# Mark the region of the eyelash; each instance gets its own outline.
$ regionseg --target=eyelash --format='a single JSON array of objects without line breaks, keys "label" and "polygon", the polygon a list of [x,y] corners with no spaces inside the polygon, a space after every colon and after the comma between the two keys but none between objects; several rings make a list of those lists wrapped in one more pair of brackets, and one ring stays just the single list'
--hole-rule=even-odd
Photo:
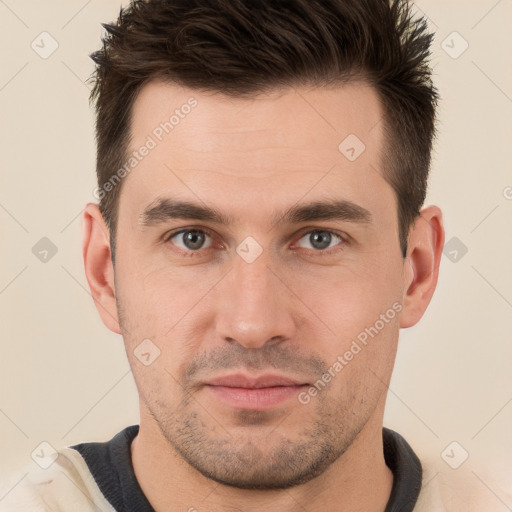
[{"label": "eyelash", "polygon": [[[331,249],[323,250],[305,249],[308,251],[313,252],[318,256],[331,256],[345,249],[345,247],[349,242],[347,238],[347,235],[331,229],[314,228],[314,229],[309,228],[309,230],[301,233],[298,240],[302,239],[304,236],[313,232],[317,232],[328,233],[340,239],[340,243]],[[169,243],[171,239],[180,234],[190,231],[197,231],[207,235],[214,239],[215,237],[211,231],[205,228],[188,227],[169,233],[163,237],[165,243]],[[190,250],[186,251],[177,247],[177,249],[180,253],[186,257],[194,257],[201,256],[203,251],[212,248],[210,247],[206,249],[201,249],[194,251]]]}]

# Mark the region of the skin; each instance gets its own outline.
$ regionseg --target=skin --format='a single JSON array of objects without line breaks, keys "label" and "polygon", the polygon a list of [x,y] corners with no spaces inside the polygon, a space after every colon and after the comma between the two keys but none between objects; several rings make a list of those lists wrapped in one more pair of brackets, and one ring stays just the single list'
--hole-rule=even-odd
[{"label": "skin", "polygon": [[[399,245],[397,207],[394,191],[383,177],[379,156],[383,146],[382,109],[376,92],[366,84],[353,83],[334,88],[293,88],[239,100],[153,81],[143,87],[133,107],[131,151],[141,146],[157,125],[193,96],[199,103],[123,180],[118,219],[115,272],[111,262],[109,232],[96,204],[89,203],[84,213],[83,251],[86,274],[95,303],[107,328],[122,335],[140,398],[140,430],[131,447],[134,470],[143,491],[156,511],[324,511],[383,511],[389,498],[393,477],[383,458],[382,429],[386,394],[395,359],[400,328],[416,325],[426,309],[436,286],[444,236],[441,211],[435,205],[424,208],[409,234],[407,258],[403,259]],[[373,324],[396,303],[402,309],[306,405],[293,398],[264,411],[249,411],[215,400],[203,380],[240,371],[253,376],[273,372],[312,384],[348,350],[358,334]],[[272,215],[296,204],[329,199],[345,199],[371,211],[371,223],[325,220],[292,224],[271,224]],[[141,225],[140,213],[161,195],[215,207],[235,220],[229,227],[202,220],[172,219],[150,227]],[[337,147],[351,132],[364,142],[366,150],[351,163]],[[168,235],[185,228],[206,230],[203,248],[192,250],[181,235],[167,240]],[[148,337],[161,353],[148,367],[135,358],[134,349]],[[249,264],[235,250],[250,235],[264,251]],[[327,249],[318,249],[310,238],[313,230],[334,232]]]}]

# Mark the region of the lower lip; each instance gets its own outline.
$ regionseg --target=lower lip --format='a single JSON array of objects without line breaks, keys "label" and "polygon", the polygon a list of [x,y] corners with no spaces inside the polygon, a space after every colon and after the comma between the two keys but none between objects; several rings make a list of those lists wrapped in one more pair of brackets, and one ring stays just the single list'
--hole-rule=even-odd
[{"label": "lower lip", "polygon": [[229,405],[236,408],[259,410],[270,408],[298,395],[300,391],[307,387],[307,385],[285,386],[281,386],[262,388],[238,388],[232,387],[207,385],[206,387],[217,397]]}]

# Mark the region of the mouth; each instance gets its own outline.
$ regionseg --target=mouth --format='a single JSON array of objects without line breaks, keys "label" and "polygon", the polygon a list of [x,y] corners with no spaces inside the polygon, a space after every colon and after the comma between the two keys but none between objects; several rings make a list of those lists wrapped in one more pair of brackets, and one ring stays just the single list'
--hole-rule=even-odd
[{"label": "mouth", "polygon": [[241,374],[235,374],[212,379],[204,383],[205,389],[217,399],[231,407],[242,409],[263,410],[272,408],[297,395],[304,389],[310,385],[305,382],[278,375],[272,375],[268,374],[256,377],[252,377]]}]

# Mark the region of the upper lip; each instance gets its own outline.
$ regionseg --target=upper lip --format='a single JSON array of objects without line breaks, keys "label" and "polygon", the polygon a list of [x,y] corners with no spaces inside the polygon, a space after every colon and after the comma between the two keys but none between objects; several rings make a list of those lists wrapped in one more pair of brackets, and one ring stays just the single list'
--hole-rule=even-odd
[{"label": "upper lip", "polygon": [[261,375],[256,377],[252,377],[242,374],[233,374],[214,378],[209,380],[204,384],[215,386],[221,386],[243,388],[251,388],[256,389],[261,388],[281,386],[292,386],[305,385],[306,383],[287,377],[278,375],[270,374]]}]

